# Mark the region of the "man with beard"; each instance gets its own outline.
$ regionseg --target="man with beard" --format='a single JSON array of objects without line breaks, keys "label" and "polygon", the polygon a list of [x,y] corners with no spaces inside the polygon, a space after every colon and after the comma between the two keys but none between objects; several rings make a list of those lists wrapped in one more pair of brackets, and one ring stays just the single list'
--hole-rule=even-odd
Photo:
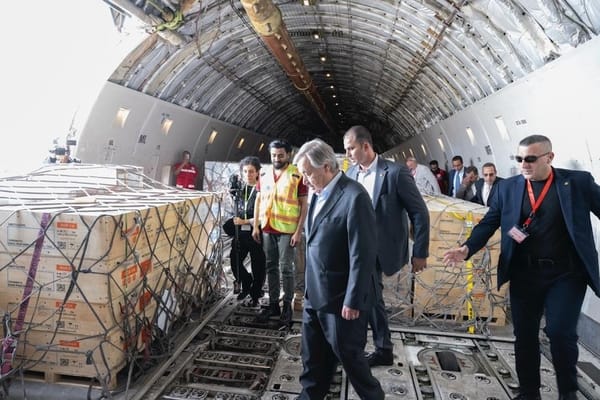
[{"label": "man with beard", "polygon": [[[279,316],[283,324],[290,325],[293,311],[291,304],[293,298],[295,286],[294,257],[294,247],[301,241],[304,222],[307,212],[307,187],[303,184],[301,175],[296,167],[290,163],[291,151],[291,146],[286,140],[274,140],[269,144],[272,166],[261,169],[259,181],[256,187],[258,194],[255,205],[253,239],[262,244],[266,255],[266,269],[269,292],[269,307],[261,313],[263,317]],[[280,283],[280,277],[283,285],[283,312],[279,305]]]}]

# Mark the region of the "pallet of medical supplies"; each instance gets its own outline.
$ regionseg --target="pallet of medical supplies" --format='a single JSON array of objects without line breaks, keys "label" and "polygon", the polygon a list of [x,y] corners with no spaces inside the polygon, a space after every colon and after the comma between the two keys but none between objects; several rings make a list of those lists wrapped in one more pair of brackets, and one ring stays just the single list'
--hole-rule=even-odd
[{"label": "pallet of medical supplies", "polygon": [[472,321],[483,321],[492,325],[504,325],[506,321],[506,301],[507,285],[497,290],[497,266],[500,249],[500,234],[499,230],[490,238],[486,246],[466,261],[454,266],[444,266],[443,257],[445,252],[462,244],[469,236],[473,228],[484,216],[489,209],[478,204],[444,196],[423,196],[430,214],[430,239],[428,268],[414,276],[413,309],[413,318],[441,319],[459,322]]},{"label": "pallet of medical supplies", "polygon": [[17,350],[13,365],[16,368],[44,373],[60,374],[84,378],[94,378],[110,389],[114,389],[117,384],[117,373],[127,365],[129,360],[143,350],[143,336],[137,332],[126,332],[116,328],[101,335],[59,334],[61,333],[35,331],[29,330],[20,335],[17,345]]},{"label": "pallet of medical supplies", "polygon": [[4,311],[6,328],[17,337],[16,357],[11,366],[38,372],[46,377],[66,376],[95,378],[100,382],[116,384],[116,373],[143,352],[149,355],[151,338],[166,335],[170,326],[195,304],[208,303],[217,288],[220,264],[216,262],[221,234],[221,194],[170,188],[144,177],[139,169],[130,167],[93,167],[47,169],[25,177],[0,179],[0,310]]}]

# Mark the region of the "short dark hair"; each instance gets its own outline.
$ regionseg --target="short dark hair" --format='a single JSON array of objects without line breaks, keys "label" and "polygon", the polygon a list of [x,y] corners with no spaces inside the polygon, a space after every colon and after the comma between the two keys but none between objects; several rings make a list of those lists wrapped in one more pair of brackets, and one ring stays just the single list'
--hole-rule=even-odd
[{"label": "short dark hair", "polygon": [[482,165],[482,171],[485,168],[490,167],[494,168],[494,171],[496,171],[496,167],[494,163],[490,162],[487,162]]},{"label": "short dark hair", "polygon": [[351,136],[353,136],[356,141],[360,144],[367,142],[372,148],[373,146],[372,136],[367,128],[361,125],[354,125],[344,134],[344,138]]},{"label": "short dark hair", "polygon": [[549,138],[543,135],[536,134],[532,135],[531,135],[524,138],[519,142],[519,146],[527,146],[538,143],[547,143],[548,147],[548,150],[551,151],[552,149],[552,144]]},{"label": "short dark hair", "polygon": [[260,170],[261,166],[259,158],[254,156],[248,156],[243,158],[240,162],[240,171],[245,165],[250,165],[254,166],[257,172]]},{"label": "short dark hair", "polygon": [[182,152],[182,156],[185,156],[186,154],[190,156],[191,158],[191,153],[189,151],[185,150]]},{"label": "short dark hair", "polygon": [[431,160],[429,163],[430,166],[434,165],[439,166],[438,161],[436,160]]},{"label": "short dark hair", "polygon": [[472,172],[476,175],[478,175],[478,169],[474,166],[469,166],[465,168],[465,172],[463,173],[467,174]]},{"label": "short dark hair", "polygon": [[459,155],[455,155],[452,159],[452,161],[459,161],[463,164],[464,164],[462,156]]},{"label": "short dark hair", "polygon": [[282,139],[278,139],[271,141],[269,145],[269,150],[276,148],[278,149],[283,148],[285,149],[286,153],[291,153],[292,149],[292,147],[286,140]]}]

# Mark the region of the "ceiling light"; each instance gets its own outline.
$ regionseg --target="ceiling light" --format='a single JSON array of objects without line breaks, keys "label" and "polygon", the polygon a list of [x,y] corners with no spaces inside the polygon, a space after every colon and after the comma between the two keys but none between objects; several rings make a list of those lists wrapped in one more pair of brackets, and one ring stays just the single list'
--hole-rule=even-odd
[{"label": "ceiling light", "polygon": [[120,128],[123,128],[130,112],[130,109],[122,107],[120,107],[117,112],[115,118],[113,122],[113,125]]},{"label": "ceiling light", "polygon": [[213,143],[215,139],[218,134],[218,131],[213,129],[210,135],[208,140],[208,144],[212,144]]},{"label": "ceiling light", "polygon": [[334,89],[334,85],[330,85],[330,88],[333,89]]},{"label": "ceiling light", "polygon": [[327,72],[329,73],[326,73],[326,77],[329,78],[331,77],[331,73]]},{"label": "ceiling light", "polygon": [[173,123],[173,119],[171,119],[169,114],[162,114],[161,124],[161,128],[162,132],[164,135],[168,135]]},{"label": "ceiling light", "polygon": [[325,62],[327,60],[326,56],[320,56],[320,60],[321,62]]},{"label": "ceiling light", "polygon": [[317,32],[313,32],[313,38],[315,39],[319,39],[320,37],[319,33]]}]

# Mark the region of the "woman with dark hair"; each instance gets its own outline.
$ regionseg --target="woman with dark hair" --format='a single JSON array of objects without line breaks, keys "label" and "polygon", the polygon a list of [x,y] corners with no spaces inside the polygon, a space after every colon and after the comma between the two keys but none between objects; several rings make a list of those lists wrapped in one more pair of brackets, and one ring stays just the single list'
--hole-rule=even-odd
[{"label": "woman with dark hair", "polygon": [[[265,281],[265,268],[266,258],[261,244],[256,242],[252,237],[254,206],[257,193],[255,189],[258,178],[258,174],[261,167],[259,159],[253,156],[248,156],[240,161],[240,172],[243,181],[235,196],[237,214],[233,218],[233,224],[237,232],[234,232],[230,256],[232,272],[237,282],[241,284],[241,289],[237,297],[238,300],[243,300],[249,295],[251,299],[251,305],[256,305],[263,294],[262,288]],[[250,253],[251,265],[251,274],[244,266],[244,260]]]}]

